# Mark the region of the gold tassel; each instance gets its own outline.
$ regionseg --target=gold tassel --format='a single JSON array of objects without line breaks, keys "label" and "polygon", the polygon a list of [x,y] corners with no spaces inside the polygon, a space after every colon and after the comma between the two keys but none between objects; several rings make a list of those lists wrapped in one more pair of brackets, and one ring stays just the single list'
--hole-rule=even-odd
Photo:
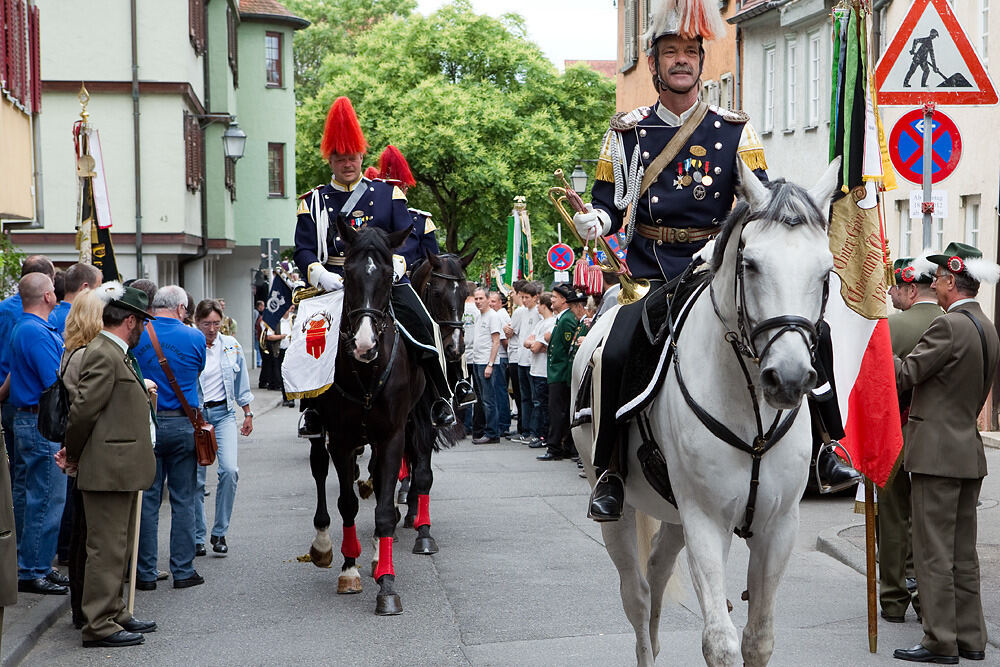
[{"label": "gold tassel", "polygon": [[614,173],[613,166],[611,161],[602,157],[598,161],[595,176],[596,180],[614,183]]},{"label": "gold tassel", "polygon": [[758,170],[756,169],[766,170],[767,166],[763,147],[738,151],[738,154],[747,166],[752,170]]},{"label": "gold tassel", "polygon": [[331,387],[333,382],[318,389],[301,392],[285,392],[288,399],[314,398],[319,396],[325,392]]}]

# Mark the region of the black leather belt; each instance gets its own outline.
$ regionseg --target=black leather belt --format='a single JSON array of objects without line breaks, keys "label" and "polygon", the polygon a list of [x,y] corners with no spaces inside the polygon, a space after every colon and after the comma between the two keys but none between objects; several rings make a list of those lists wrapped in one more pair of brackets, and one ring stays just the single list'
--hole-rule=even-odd
[{"label": "black leather belt", "polygon": [[204,403],[204,407],[209,408],[213,408],[227,405],[227,400],[218,400],[216,401],[207,401]]},{"label": "black leather belt", "polygon": [[19,411],[27,412],[31,413],[38,414],[39,410],[38,404],[33,406],[20,406],[16,408]]},{"label": "black leather belt", "polygon": [[639,223],[636,229],[640,236],[663,243],[692,243],[710,239],[720,231],[720,226],[715,226],[700,228],[677,228],[648,225]]}]

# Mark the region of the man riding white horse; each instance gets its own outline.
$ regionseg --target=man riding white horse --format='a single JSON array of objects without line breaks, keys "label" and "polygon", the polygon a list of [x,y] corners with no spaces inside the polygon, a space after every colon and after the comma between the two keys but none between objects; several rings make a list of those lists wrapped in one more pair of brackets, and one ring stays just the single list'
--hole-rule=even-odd
[{"label": "man riding white horse", "polygon": [[[705,54],[703,41],[723,35],[724,28],[717,4],[711,0],[679,0],[659,3],[643,38],[647,48],[648,66],[659,98],[654,105],[615,115],[604,138],[590,204],[574,216],[574,223],[584,239],[615,233],[627,225],[628,265],[633,278],[650,280],[650,294],[681,274],[697,251],[719,231],[719,225],[732,207],[740,158],[762,180],[767,180],[764,150],[745,113],[713,107],[698,101],[699,85]],[[646,348],[651,342],[643,324],[644,301],[621,308],[595,369],[594,386],[600,388],[600,402],[593,408],[596,424],[594,463],[600,477],[592,495],[588,516],[601,522],[620,518],[624,499],[623,467],[620,463],[625,425],[644,404],[648,371],[637,384],[636,373],[653,366],[646,360],[637,360],[639,336],[647,337]],[[575,207],[579,212],[584,204],[576,198]]]},{"label": "man riding white horse", "polygon": [[[350,100],[340,96],[330,107],[321,144],[322,156],[329,162],[333,177],[330,183],[318,186],[301,197],[297,217],[294,258],[301,273],[312,286],[328,292],[342,289],[345,246],[334,223],[339,215],[355,228],[371,225],[392,232],[412,227],[414,220],[407,208],[404,191],[392,183],[363,178],[361,168],[367,144]],[[405,276],[405,263],[416,260],[419,246],[412,246],[414,257],[397,257],[396,283],[393,287],[391,301],[393,315],[411,351],[417,358],[438,395],[432,407],[432,420],[436,427],[454,424],[455,418],[451,403],[452,394],[444,374],[443,357],[435,330],[435,325]],[[300,423],[300,437],[318,437],[322,435],[321,423],[312,407],[307,405]]]}]

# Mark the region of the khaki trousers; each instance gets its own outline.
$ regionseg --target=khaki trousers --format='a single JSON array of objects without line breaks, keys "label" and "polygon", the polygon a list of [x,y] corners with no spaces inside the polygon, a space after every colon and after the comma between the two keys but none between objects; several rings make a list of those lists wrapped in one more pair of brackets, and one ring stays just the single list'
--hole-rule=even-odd
[{"label": "khaki trousers", "polygon": [[980,577],[977,550],[977,524],[976,507],[983,479],[964,479],[940,477],[913,473],[911,481],[912,517],[914,559],[921,603],[924,634],[921,645],[938,655],[955,656],[959,650],[980,651],[985,649],[987,634],[980,596]]},{"label": "khaki trousers", "polygon": [[85,622],[82,633],[83,640],[100,640],[122,629],[121,624],[131,619],[122,594],[132,542],[130,531],[135,520],[136,492],[104,492],[82,491],[83,502],[87,525],[86,547],[87,557],[81,606]]},{"label": "khaki trousers", "polygon": [[906,587],[906,577],[913,569],[912,558],[910,476],[900,467],[886,486],[878,490],[878,548],[880,605],[883,612],[893,616],[903,616],[912,601],[915,612],[920,616],[920,608],[917,594],[912,596]]}]

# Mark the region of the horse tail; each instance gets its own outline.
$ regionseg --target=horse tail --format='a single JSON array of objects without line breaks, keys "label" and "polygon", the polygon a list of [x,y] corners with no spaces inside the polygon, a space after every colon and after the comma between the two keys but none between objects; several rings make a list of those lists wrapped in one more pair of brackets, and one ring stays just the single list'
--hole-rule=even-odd
[{"label": "horse tail", "polygon": [[636,532],[638,552],[638,558],[641,571],[645,577],[650,554],[652,549],[652,542],[660,527],[660,521],[642,512],[636,511]]}]

